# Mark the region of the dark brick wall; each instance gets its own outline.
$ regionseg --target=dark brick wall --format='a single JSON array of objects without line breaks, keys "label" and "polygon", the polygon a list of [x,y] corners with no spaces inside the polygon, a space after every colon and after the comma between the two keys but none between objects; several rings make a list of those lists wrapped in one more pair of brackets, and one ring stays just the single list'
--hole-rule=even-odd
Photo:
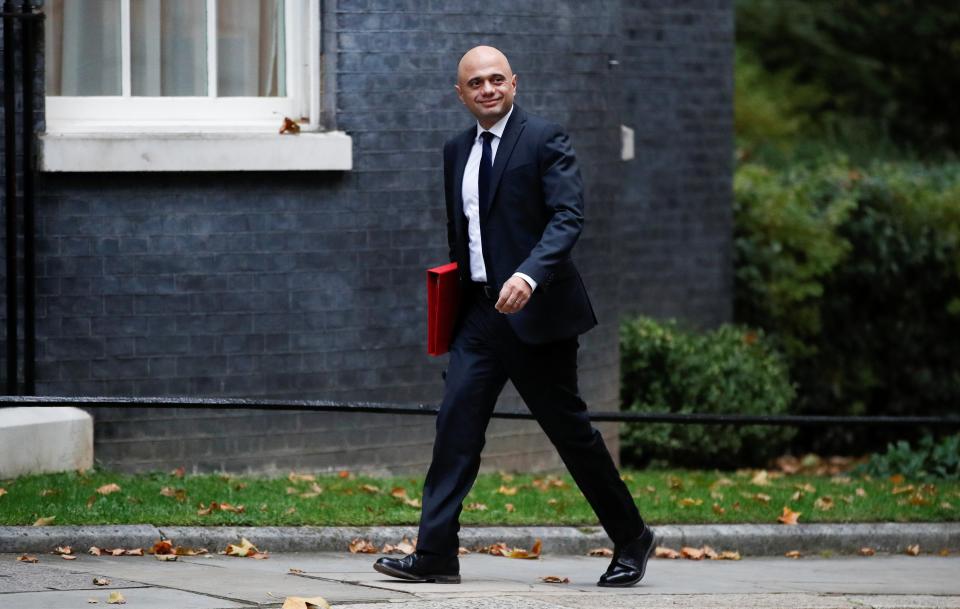
[{"label": "dark brick wall", "polygon": [[[656,5],[622,1],[486,3],[423,1],[341,0],[324,4],[325,98],[325,115],[354,138],[353,172],[156,174],[44,174],[39,199],[39,394],[248,396],[438,402],[445,359],[424,355],[424,268],[443,261],[446,252],[440,170],[442,141],[472,123],[452,89],[457,61],[464,50],[482,42],[503,48],[519,76],[518,104],[569,126],[587,186],[587,226],[575,253],[602,324],[581,339],[581,390],[593,410],[616,410],[618,389],[617,321],[624,310],[672,311],[710,324],[725,318],[730,296],[722,261],[727,257],[729,196],[715,188],[729,182],[729,166],[713,160],[707,168],[690,161],[648,168],[657,133],[673,139],[680,130],[693,150],[671,140],[673,156],[729,157],[729,124],[711,118],[705,135],[699,122],[657,124],[650,112],[672,112],[650,100],[641,113],[634,90],[662,73],[639,59],[642,50],[630,47],[629,24],[663,13]],[[430,453],[434,425],[431,417],[98,409],[95,456],[106,465],[132,470],[174,467],[262,471],[314,468],[424,473]],[[558,468],[559,460],[535,424],[493,421],[484,455],[484,468]],[[699,112],[716,117],[730,113],[729,80],[678,60],[669,67],[680,75],[659,85],[674,97],[700,96]],[[683,214],[650,213],[649,190],[669,193],[670,204],[692,213],[714,208],[713,219],[690,229]],[[637,268],[669,264],[688,270],[670,275],[666,303],[634,286],[656,277]],[[631,164],[619,161],[619,124],[633,124],[648,150]],[[718,29],[712,16],[682,26],[692,54]],[[668,250],[637,249],[636,238],[650,239],[656,230],[690,236],[685,251],[673,240]],[[677,186],[705,178],[713,188],[709,194]],[[499,408],[523,408],[511,388]],[[709,269],[686,259],[689,250],[711,259]],[[709,44],[731,55],[732,35]],[[713,6],[723,20],[733,19],[728,1]],[[689,8],[691,15],[713,15],[705,6]],[[605,434],[616,446],[616,429],[604,426]],[[685,289],[702,295],[694,308]]]},{"label": "dark brick wall", "polygon": [[624,263],[621,274],[620,295],[623,313],[680,318],[698,326],[713,326],[732,318],[732,148],[734,0],[635,0],[624,3],[623,26],[622,85],[626,96],[624,123],[635,128],[636,158],[628,163],[619,218],[618,242]]}]

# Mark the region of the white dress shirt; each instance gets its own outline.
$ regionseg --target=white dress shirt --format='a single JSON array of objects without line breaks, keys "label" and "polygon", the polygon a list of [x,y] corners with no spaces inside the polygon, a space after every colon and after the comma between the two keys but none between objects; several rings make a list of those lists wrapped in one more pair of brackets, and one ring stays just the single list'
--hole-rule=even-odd
[{"label": "white dress shirt", "polygon": [[[487,279],[485,264],[483,259],[479,215],[479,198],[478,185],[479,169],[482,156],[482,140],[480,136],[484,131],[488,131],[495,136],[491,142],[491,164],[494,163],[501,138],[507,123],[513,111],[512,106],[510,111],[488,130],[483,129],[478,122],[476,135],[465,168],[462,184],[463,211],[468,220],[468,241],[471,279],[476,282],[486,283]],[[537,283],[530,277],[523,273],[516,272],[513,276],[518,276],[528,283],[532,290],[536,289]]]}]

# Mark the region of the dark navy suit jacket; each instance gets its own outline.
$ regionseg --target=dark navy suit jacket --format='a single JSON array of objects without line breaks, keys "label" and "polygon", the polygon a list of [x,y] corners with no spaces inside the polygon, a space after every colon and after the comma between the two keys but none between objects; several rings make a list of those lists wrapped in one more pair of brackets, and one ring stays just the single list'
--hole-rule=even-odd
[{"label": "dark navy suit jacket", "polygon": [[[569,338],[583,333],[595,326],[597,321],[582,280],[571,258],[571,251],[579,237],[584,221],[582,180],[569,138],[558,125],[528,114],[515,104],[497,149],[491,177],[490,201],[480,219],[481,241],[488,283],[497,289],[516,272],[526,273],[538,284],[526,306],[518,313],[507,316],[513,330],[524,343],[539,344]],[[457,262],[462,289],[465,293],[471,281],[466,217],[463,211],[462,184],[465,167],[477,133],[475,124],[446,143],[444,149],[444,178],[450,260]]]}]

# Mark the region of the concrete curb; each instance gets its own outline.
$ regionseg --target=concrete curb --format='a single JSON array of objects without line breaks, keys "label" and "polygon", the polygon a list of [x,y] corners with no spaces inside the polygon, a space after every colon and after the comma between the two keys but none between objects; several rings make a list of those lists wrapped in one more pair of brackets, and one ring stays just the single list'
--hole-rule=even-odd
[{"label": "concrete curb", "polygon": [[[163,535],[180,545],[219,551],[244,536],[262,550],[273,552],[305,552],[346,551],[351,540],[357,538],[368,539],[379,548],[386,543],[396,543],[404,537],[412,538],[418,533],[414,526],[356,527],[155,527],[151,525],[109,525],[105,526],[0,526],[0,553],[47,552],[58,546],[70,545],[80,552],[94,545],[103,548],[149,547]],[[935,553],[945,548],[952,553],[960,551],[960,523],[869,523],[865,524],[802,524],[794,526],[759,524],[708,525],[658,525],[653,527],[658,537],[658,544],[678,550],[682,547],[709,545],[718,551],[733,550],[744,556],[777,556],[794,549],[806,554],[828,551],[838,554],[853,554],[866,545],[881,553],[901,553],[910,545],[919,544],[922,553]],[[550,554],[583,554],[595,547],[610,547],[611,543],[600,527],[467,527],[460,531],[461,544],[469,548],[503,541],[511,546],[529,548],[537,537],[543,541],[543,552]]]}]

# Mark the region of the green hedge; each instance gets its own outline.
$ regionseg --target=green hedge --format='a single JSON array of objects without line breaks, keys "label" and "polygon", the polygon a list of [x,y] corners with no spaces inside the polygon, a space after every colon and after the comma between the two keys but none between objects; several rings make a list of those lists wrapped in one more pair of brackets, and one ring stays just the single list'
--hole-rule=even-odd
[{"label": "green hedge", "polygon": [[[627,410],[638,412],[759,414],[786,413],[794,395],[782,358],[769,345],[762,332],[726,325],[706,333],[681,329],[674,321],[661,323],[649,318],[641,317],[624,323],[621,328],[622,402]],[[622,455],[626,461],[639,465],[663,464],[699,467],[728,467],[765,464],[768,459],[784,453],[794,429],[769,426],[690,425],[632,423],[622,427]]]},{"label": "green hedge", "polygon": [[[799,392],[796,409],[800,413],[837,414],[953,414],[960,397],[960,164],[931,167],[916,163],[874,163],[865,167],[855,166],[842,156],[832,156],[808,165],[776,170],[749,162],[738,167],[735,177],[735,320],[765,329],[777,347],[786,354]],[[820,452],[878,449],[905,430],[877,432],[838,428],[805,432],[798,439],[803,448]]]}]

